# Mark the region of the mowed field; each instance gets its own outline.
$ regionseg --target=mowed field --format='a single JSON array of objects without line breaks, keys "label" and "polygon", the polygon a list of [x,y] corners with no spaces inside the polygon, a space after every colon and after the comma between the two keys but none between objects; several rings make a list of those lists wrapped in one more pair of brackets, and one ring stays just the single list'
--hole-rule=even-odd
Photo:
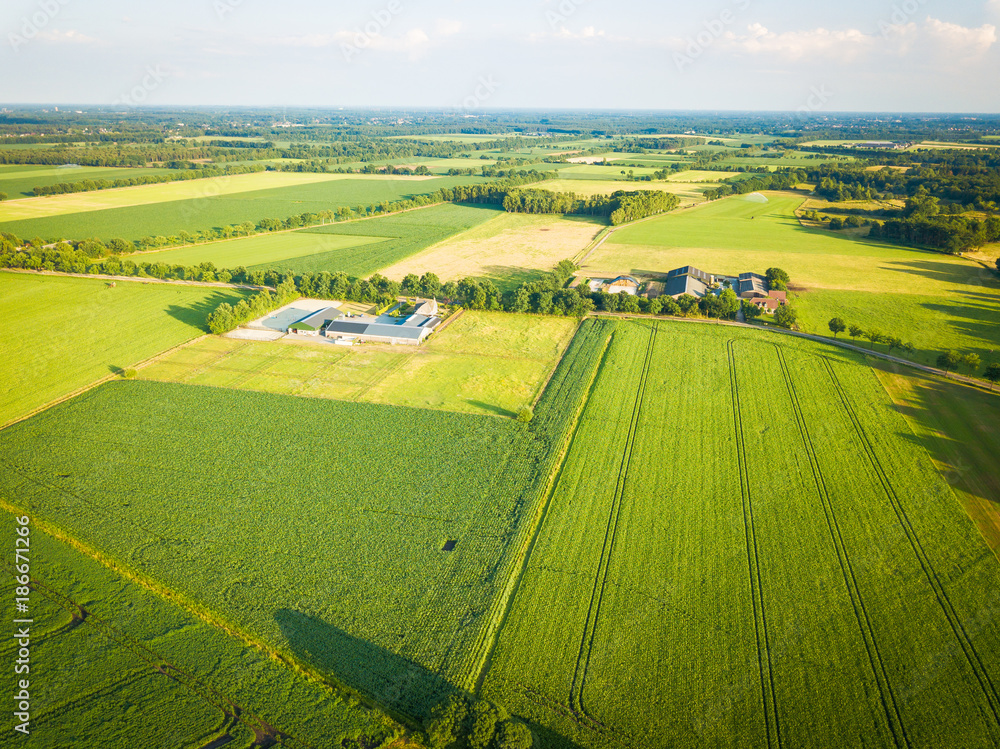
[{"label": "mowed field", "polygon": [[[121,189],[111,198],[105,192],[33,199],[31,211],[52,213],[55,209],[43,207],[46,202],[74,199],[79,201],[96,200],[101,206],[79,212],[0,222],[0,230],[13,233],[22,238],[40,236],[45,239],[96,237],[104,239],[118,237],[135,240],[148,236],[174,236],[183,231],[203,231],[249,221],[255,223],[265,218],[281,219],[305,213],[348,207],[368,206],[434,192],[440,188],[487,181],[476,177],[422,177],[359,175],[328,175],[289,173],[263,173],[226,178],[236,181],[245,177],[266,177],[272,174],[282,179],[303,178],[290,185],[261,189],[251,186],[236,192],[215,192],[199,181]],[[166,189],[203,190],[183,199],[164,200],[162,191]],[[144,191],[149,204],[132,204],[131,191]],[[109,206],[108,200],[121,202],[116,206]]]},{"label": "mowed field", "polygon": [[875,328],[915,344],[914,359],[931,364],[942,349],[977,351],[986,361],[1000,345],[1000,328],[994,323],[1000,313],[1000,279],[979,265],[954,256],[912,249],[803,227],[793,213],[804,198],[796,194],[768,193],[769,204],[759,204],[738,196],[620,229],[588,260],[581,271],[587,276],[599,277],[625,273],[662,273],[689,264],[711,273],[732,274],[748,271],[762,273],[772,265],[789,271],[803,330],[829,336],[828,321],[837,315],[852,324]]},{"label": "mowed field", "polygon": [[0,425],[90,383],[202,334],[208,314],[222,301],[233,303],[242,298],[240,292],[222,289],[120,281],[114,289],[102,280],[1,272],[0,277],[0,331],[4,354],[0,359],[0,378],[6,384],[0,395]]},{"label": "mowed field", "polygon": [[520,408],[533,403],[568,344],[578,323],[562,318],[475,312],[465,314],[421,347],[395,347],[384,345],[368,345],[346,348],[320,342],[254,342],[216,337],[204,339],[171,354],[139,372],[143,379],[214,386],[302,396],[446,410],[473,414],[514,416]]},{"label": "mowed field", "polygon": [[997,561],[863,359],[807,341],[774,338],[765,333],[666,323],[619,323],[583,411],[486,677],[483,695],[531,719],[546,747],[697,746],[993,746],[1000,740],[1000,645]]},{"label": "mowed field", "polygon": [[[75,539],[83,550],[232,630],[253,643],[328,682],[345,684],[418,721],[448,692],[473,689],[506,601],[503,592],[529,536],[541,489],[597,363],[593,348],[602,323],[595,323],[573,341],[528,425],[508,419],[135,380],[110,382],[0,432],[0,496],[8,513],[30,514],[34,526]],[[135,627],[157,630],[157,620],[118,607],[116,621],[126,635]],[[183,649],[187,630],[179,625],[170,634]],[[210,648],[192,654],[215,664],[218,657]],[[204,709],[184,723],[204,725]]]},{"label": "mowed field", "polygon": [[432,270],[445,282],[468,277],[487,278],[503,290],[514,287],[526,280],[532,280],[555,267],[560,261],[572,258],[591,243],[604,226],[601,222],[583,217],[513,214],[496,212],[490,220],[383,269],[382,273],[392,279],[401,280],[410,272],[419,275]]}]

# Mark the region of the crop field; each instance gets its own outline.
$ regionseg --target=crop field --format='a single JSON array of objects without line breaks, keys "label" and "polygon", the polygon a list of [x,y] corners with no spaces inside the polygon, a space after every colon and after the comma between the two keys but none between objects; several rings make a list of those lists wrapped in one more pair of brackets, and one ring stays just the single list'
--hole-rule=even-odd
[{"label": "crop field", "polygon": [[43,197],[3,202],[0,206],[0,222],[4,222],[162,203],[303,185],[318,182],[360,179],[355,175],[285,172],[260,172],[255,173],[167,183]]},{"label": "crop field", "polygon": [[177,171],[164,168],[125,168],[103,167],[56,167],[41,165],[2,165],[0,169],[0,192],[7,193],[10,199],[34,197],[33,188],[37,186],[48,186],[60,183],[69,183],[92,179],[105,179],[110,180],[143,176],[172,174]]},{"label": "crop field", "polygon": [[[287,177],[322,177],[324,180],[289,186],[230,193],[201,192],[188,199],[111,208],[0,223],[0,230],[14,233],[21,237],[66,238],[97,237],[106,239],[116,237],[134,240],[147,236],[171,236],[183,231],[199,231],[268,218],[281,219],[304,213],[347,207],[367,206],[433,192],[441,188],[486,181],[476,177],[443,177],[437,178],[300,174],[294,173],[273,173]],[[174,187],[197,188],[200,181],[124,189],[118,192]],[[106,200],[103,192],[81,194],[80,199]],[[37,199],[42,202],[78,197],[71,195]],[[261,175],[239,175],[228,179],[238,179],[244,176],[256,177]]]},{"label": "crop field", "polygon": [[996,597],[1000,566],[863,359],[805,341],[772,338],[763,333],[664,323],[622,323],[614,334],[578,424],[493,657],[482,694],[531,719],[548,747],[703,746],[985,746],[1000,742],[1000,645]]},{"label": "crop field", "polygon": [[[378,238],[378,245],[364,245],[301,257],[294,261],[278,264],[282,269],[289,268],[296,272],[342,271],[358,277],[367,276],[403,260],[437,243],[494,219],[503,211],[493,207],[477,205],[444,204],[377,218],[333,224],[301,230],[302,237],[345,237],[360,236]],[[274,263],[261,263],[258,268],[276,267]]]},{"label": "crop field", "polygon": [[325,343],[261,342],[209,337],[174,352],[139,372],[143,379],[242,389],[281,394],[427,408],[475,414],[514,416],[520,407],[531,404],[562,355],[577,324],[573,320],[480,312],[467,313],[423,346],[414,348],[373,345],[344,348]]},{"label": "crop field", "polygon": [[282,262],[308,256],[336,252],[384,242],[386,238],[360,235],[330,235],[308,234],[298,231],[252,236],[201,244],[166,250],[138,253],[129,258],[137,262],[160,262],[173,265],[197,265],[204,262],[212,262],[219,268],[235,268],[239,266],[257,266],[278,267]]},{"label": "crop field", "polygon": [[224,300],[235,304],[241,294],[222,289],[122,281],[113,289],[101,280],[2,272],[0,276],[0,337],[4,342],[4,356],[0,358],[0,376],[5,384],[0,395],[0,423],[4,423],[97,380],[203,334],[207,315]]},{"label": "crop field", "polygon": [[914,359],[928,364],[940,351],[952,348],[974,351],[985,357],[1000,347],[1000,328],[990,323],[1000,312],[1000,280],[975,263],[940,253],[913,249],[801,226],[794,213],[803,198],[787,193],[768,193],[770,203],[762,205],[738,196],[620,229],[588,260],[581,272],[593,278],[624,273],[662,273],[689,264],[714,273],[762,272],[776,265],[790,272],[803,330],[829,336],[828,321],[834,316],[896,336],[915,345]]},{"label": "crop field", "polygon": [[[31,536],[33,589],[32,596],[32,733],[60,738],[59,746],[203,746],[230,738],[234,746],[247,747],[257,738],[282,735],[289,746],[324,746],[361,736],[383,738],[392,729],[378,713],[332,698],[326,689],[134,581],[122,577],[75,548],[51,537],[36,526]],[[12,704],[15,681],[8,679],[0,688],[0,695]],[[14,596],[13,580],[7,575],[0,590],[10,601]],[[3,657],[14,658],[12,642],[3,646]],[[4,511],[3,526],[10,530],[13,519]]]},{"label": "crop field", "polygon": [[[608,324],[593,321],[575,338],[527,426],[511,420],[359,403],[348,403],[137,380],[110,382],[0,432],[0,492],[10,513],[29,513],[35,522],[75,538],[125,574],[138,575],[250,639],[330,681],[350,685],[388,707],[419,718],[447,692],[471,688],[479,674],[506,598],[501,595],[526,543],[540,488],[595,368]],[[515,336],[531,351],[544,352],[552,345],[527,328]]]},{"label": "crop field", "polygon": [[410,272],[419,275],[432,270],[444,281],[473,277],[489,279],[503,290],[515,287],[526,280],[532,280],[555,267],[561,261],[573,257],[590,244],[604,226],[602,222],[584,217],[514,214],[494,212],[489,220],[385,268],[381,272],[389,278],[401,280]]}]

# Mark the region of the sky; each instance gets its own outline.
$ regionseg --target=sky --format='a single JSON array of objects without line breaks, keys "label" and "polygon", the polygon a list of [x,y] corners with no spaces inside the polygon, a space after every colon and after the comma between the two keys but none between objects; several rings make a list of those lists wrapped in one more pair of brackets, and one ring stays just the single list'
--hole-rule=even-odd
[{"label": "sky", "polygon": [[1000,112],[1000,0],[722,0],[707,2],[660,0],[507,0],[501,3],[466,0],[175,0],[153,3],[130,0],[3,0],[0,24],[0,103],[79,104],[102,106],[219,105],[438,108],[474,110],[526,108],[927,112]]}]

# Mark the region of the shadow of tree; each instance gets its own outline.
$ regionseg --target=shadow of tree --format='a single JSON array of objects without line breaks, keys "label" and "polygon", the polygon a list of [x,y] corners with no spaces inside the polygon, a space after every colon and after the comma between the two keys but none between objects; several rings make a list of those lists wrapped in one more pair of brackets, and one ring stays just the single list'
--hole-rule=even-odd
[{"label": "shadow of tree", "polygon": [[422,721],[432,707],[449,695],[460,691],[439,675],[405,657],[350,634],[333,625],[298,611],[282,608],[275,613],[275,620],[296,657],[332,680],[353,689],[381,705],[414,721]]},{"label": "shadow of tree", "polygon": [[178,305],[169,305],[165,310],[166,314],[194,328],[207,332],[207,317],[222,303],[237,304],[240,300],[252,296],[250,291],[229,291],[220,289],[202,300],[184,306]]}]

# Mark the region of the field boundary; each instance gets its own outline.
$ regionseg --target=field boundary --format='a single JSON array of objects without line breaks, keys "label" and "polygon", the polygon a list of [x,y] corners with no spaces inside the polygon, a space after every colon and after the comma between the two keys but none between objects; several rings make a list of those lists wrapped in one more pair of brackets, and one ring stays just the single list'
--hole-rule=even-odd
[{"label": "field boundary", "polygon": [[[544,501],[540,502],[523,547],[515,558],[516,575],[512,574],[502,595],[503,606],[492,633],[483,638],[492,640],[479,664],[473,694],[479,695],[490,669],[495,651],[504,627],[509,617],[515,598],[528,567],[530,559],[546,520],[555,492],[564,469],[570,448],[578,433],[581,417],[590,401],[597,381],[605,366],[615,331],[612,331],[605,340],[597,365],[586,387],[585,392],[571,422],[567,426],[560,450],[555,458],[542,494]],[[520,569],[516,564],[516,559],[520,559]]]},{"label": "field boundary", "polygon": [[2,272],[61,277],[83,278],[137,283],[148,284],[166,284],[179,286],[253,290],[260,291],[274,291],[274,287],[264,286],[228,284],[217,282],[205,282],[170,279],[158,279],[150,277],[134,276],[122,276],[98,274],[88,274],[41,270],[6,268],[0,268]]}]

